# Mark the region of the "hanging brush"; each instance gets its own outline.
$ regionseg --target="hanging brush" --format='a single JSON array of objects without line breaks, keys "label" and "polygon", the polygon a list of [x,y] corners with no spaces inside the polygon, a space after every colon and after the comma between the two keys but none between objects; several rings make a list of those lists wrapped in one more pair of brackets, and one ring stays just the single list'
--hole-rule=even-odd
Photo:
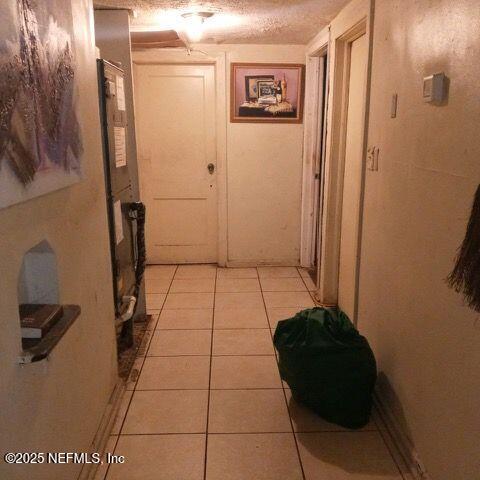
[{"label": "hanging brush", "polygon": [[465,237],[459,249],[456,259],[454,268],[447,278],[447,284],[457,292],[462,293],[468,306],[478,312],[480,312],[480,184],[475,194],[470,217],[467,227]]}]

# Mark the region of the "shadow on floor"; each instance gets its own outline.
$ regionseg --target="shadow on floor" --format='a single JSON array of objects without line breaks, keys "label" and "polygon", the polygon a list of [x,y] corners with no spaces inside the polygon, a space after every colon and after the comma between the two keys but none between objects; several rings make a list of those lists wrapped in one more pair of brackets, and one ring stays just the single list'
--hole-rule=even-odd
[{"label": "shadow on floor", "polygon": [[[393,479],[401,478],[397,467],[377,429],[349,430],[329,424],[317,417],[317,425],[325,423],[314,432],[297,433],[297,438],[303,461],[307,470],[310,462],[313,469],[320,471],[336,471],[340,470],[352,474],[360,474],[362,478],[373,477]],[[298,429],[302,431],[302,426],[306,426],[306,416],[313,418],[314,413],[299,405],[290,397],[289,408],[291,416]],[[322,467],[318,468],[320,462]]]}]

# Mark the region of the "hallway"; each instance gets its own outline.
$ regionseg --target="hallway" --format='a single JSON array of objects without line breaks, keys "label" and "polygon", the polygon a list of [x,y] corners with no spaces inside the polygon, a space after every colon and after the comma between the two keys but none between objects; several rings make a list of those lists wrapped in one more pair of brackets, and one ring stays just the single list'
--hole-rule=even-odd
[{"label": "hallway", "polygon": [[147,309],[153,316],[148,339],[134,365],[133,380],[129,381],[106,451],[125,456],[125,465],[111,465],[107,474],[105,464],[97,473],[96,480],[168,479],[173,480],[354,480],[380,478],[384,480],[399,480],[403,478],[373,419],[363,430],[352,432],[327,423],[294,403],[286,385],[280,381],[271,339],[278,320],[288,318],[300,310],[315,306],[308,289],[313,289],[313,284],[305,271],[294,267],[269,267],[226,269],[208,265],[150,266],[146,271]]},{"label": "hallway", "polygon": [[[0,5],[0,321],[0,480],[480,480],[480,374],[480,153],[479,116],[480,0],[3,0]],[[278,322],[306,312],[283,324],[273,344]]]}]

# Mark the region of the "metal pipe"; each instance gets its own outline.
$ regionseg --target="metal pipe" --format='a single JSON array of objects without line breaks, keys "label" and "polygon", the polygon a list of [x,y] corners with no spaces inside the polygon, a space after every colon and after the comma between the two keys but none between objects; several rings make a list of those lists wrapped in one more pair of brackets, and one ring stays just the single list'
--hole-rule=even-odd
[{"label": "metal pipe", "polygon": [[116,324],[117,326],[131,319],[133,315],[137,299],[135,296],[123,296],[122,301],[124,304],[128,302],[128,306],[126,310],[121,316],[116,318]]}]

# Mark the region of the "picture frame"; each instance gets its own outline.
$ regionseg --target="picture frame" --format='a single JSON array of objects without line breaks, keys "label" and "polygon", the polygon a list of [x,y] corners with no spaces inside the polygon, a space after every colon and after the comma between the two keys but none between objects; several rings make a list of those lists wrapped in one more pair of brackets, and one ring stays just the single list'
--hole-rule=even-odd
[{"label": "picture frame", "polygon": [[258,91],[257,100],[258,104],[270,104],[271,102],[275,103],[277,102],[276,95],[276,88],[274,80],[259,80],[255,83],[257,83],[257,93]]},{"label": "picture frame", "polygon": [[246,100],[250,101],[254,100],[258,98],[257,89],[257,81],[266,80],[273,80],[275,76],[271,75],[251,75],[249,76],[245,76],[245,84]]},{"label": "picture frame", "polygon": [[230,79],[230,122],[236,123],[303,123],[303,116],[305,70],[305,64],[273,63],[252,63],[243,62],[231,64]]}]

